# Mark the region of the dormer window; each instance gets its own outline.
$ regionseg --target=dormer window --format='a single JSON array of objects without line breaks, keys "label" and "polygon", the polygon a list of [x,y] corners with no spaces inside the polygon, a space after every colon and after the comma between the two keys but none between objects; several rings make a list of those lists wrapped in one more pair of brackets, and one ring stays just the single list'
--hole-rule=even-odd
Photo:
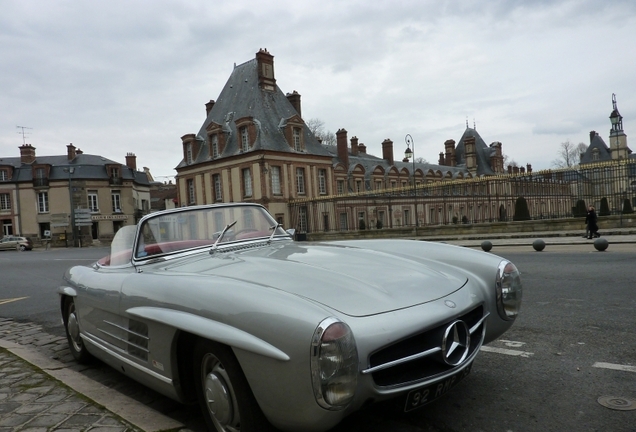
[{"label": "dormer window", "polygon": [[219,146],[218,135],[214,133],[211,137],[212,158],[218,158],[219,156]]},{"label": "dormer window", "polygon": [[249,135],[247,126],[244,126],[240,128],[240,139],[239,150],[240,152],[244,152],[248,150],[249,148]]},{"label": "dormer window", "polygon": [[9,179],[9,174],[7,169],[0,169],[0,181],[8,181]]},{"label": "dormer window", "polygon": [[301,138],[301,129],[294,126],[293,131],[293,141],[294,149],[297,151],[302,151]]},{"label": "dormer window", "polygon": [[282,131],[290,148],[297,152],[305,152],[304,127],[304,121],[297,115],[295,115],[290,118],[282,119],[281,122],[284,125]]},{"label": "dormer window", "polygon": [[192,164],[193,159],[192,154],[193,156],[192,147],[192,143],[187,143],[186,146],[186,163],[189,164],[187,165]]},{"label": "dormer window", "polygon": [[598,148],[594,148],[593,150],[592,148],[592,155],[591,153],[592,159],[593,161],[597,161],[600,160],[600,152]]},{"label": "dormer window", "polygon": [[237,141],[238,151],[241,153],[248,152],[253,145],[256,139],[257,133],[254,117],[243,117],[236,120],[235,123],[237,130]]}]

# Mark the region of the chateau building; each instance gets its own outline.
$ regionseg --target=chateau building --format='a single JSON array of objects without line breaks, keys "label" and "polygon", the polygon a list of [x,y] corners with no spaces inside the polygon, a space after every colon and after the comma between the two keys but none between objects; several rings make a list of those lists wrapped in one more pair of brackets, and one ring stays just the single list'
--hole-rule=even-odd
[{"label": "chateau building", "polygon": [[136,156],[132,153],[126,154],[126,163],[122,164],[97,155],[85,154],[72,144],[67,145],[67,155],[37,156],[35,147],[29,144],[20,145],[20,157],[4,157],[0,159],[0,226],[2,235],[21,235],[37,240],[49,239],[56,245],[77,245],[95,240],[110,240],[119,228],[128,224],[133,224],[150,209],[149,181],[145,173],[138,171],[136,167]]},{"label": "chateau building", "polygon": [[206,118],[198,133],[185,134],[182,138],[183,158],[176,168],[179,205],[183,206],[219,202],[257,202],[266,206],[279,222],[288,227],[292,225],[288,203],[292,200],[308,199],[378,190],[394,189],[447,180],[476,178],[504,173],[502,147],[498,141],[487,145],[474,128],[467,127],[459,142],[446,140],[438,164],[412,162],[407,159],[395,160],[393,142],[389,139],[382,141],[382,158],[366,153],[366,146],[355,137],[349,138],[346,129],[337,130],[335,146],[323,145],[311,132],[302,118],[301,95],[296,91],[284,94],[276,84],[273,56],[266,49],[261,49],[252,60],[235,67],[216,101],[212,100],[206,104]]}]

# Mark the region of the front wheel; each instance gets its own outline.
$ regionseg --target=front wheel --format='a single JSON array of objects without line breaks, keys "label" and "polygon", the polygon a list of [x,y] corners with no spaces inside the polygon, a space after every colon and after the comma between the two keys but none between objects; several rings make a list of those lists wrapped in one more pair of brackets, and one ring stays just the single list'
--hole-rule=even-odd
[{"label": "front wheel", "polygon": [[219,432],[251,432],[272,430],[259,407],[236,358],[229,347],[208,340],[200,340],[195,347],[194,354],[193,370],[195,371],[195,386],[197,398],[201,407],[206,423],[211,430]]},{"label": "front wheel", "polygon": [[79,322],[77,313],[73,299],[67,298],[64,303],[64,314],[63,316],[65,329],[70,351],[74,358],[80,363],[86,364],[92,360],[92,355],[87,351],[80,334]]}]

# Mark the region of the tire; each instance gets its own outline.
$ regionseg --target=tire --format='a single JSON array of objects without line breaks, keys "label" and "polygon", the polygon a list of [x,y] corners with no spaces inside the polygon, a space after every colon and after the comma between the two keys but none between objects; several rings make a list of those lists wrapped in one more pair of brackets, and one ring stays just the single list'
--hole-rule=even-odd
[{"label": "tire", "polygon": [[26,246],[24,245],[20,245],[19,247],[20,251],[24,251],[26,250]]},{"label": "tire", "polygon": [[206,340],[198,340],[194,350],[193,366],[196,395],[208,428],[212,431],[223,432],[258,432],[274,430],[264,416],[231,349],[224,345]]},{"label": "tire", "polygon": [[64,303],[64,313],[63,317],[65,330],[70,351],[73,356],[79,363],[86,364],[91,362],[93,358],[84,345],[80,333],[79,322],[77,317],[77,313],[75,307],[73,298],[67,298]]}]

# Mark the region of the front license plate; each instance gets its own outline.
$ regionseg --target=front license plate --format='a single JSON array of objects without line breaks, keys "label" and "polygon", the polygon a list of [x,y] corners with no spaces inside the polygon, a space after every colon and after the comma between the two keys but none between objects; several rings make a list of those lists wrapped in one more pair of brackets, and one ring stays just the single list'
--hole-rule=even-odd
[{"label": "front license plate", "polygon": [[404,411],[407,412],[418,408],[433,401],[446,393],[470,373],[472,363],[458,373],[439,382],[428,386],[413,390],[408,393],[406,400]]}]

